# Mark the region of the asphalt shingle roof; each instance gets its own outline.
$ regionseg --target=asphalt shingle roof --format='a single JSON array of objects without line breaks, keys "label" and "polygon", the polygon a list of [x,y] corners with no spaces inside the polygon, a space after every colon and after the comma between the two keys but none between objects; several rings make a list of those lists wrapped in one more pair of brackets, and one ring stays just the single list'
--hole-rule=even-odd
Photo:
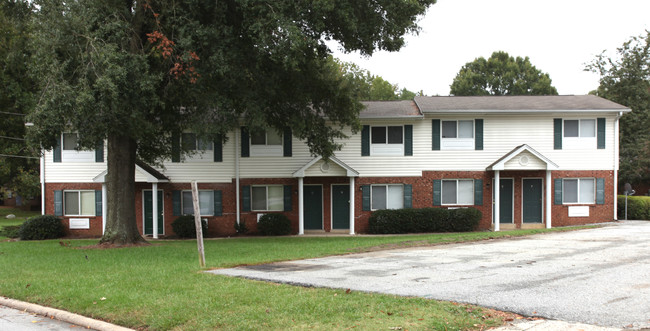
[{"label": "asphalt shingle roof", "polygon": [[600,97],[592,95],[565,95],[561,96],[438,96],[434,97],[418,96],[414,100],[421,112],[425,113],[430,112],[461,111],[578,111],[585,111],[590,110],[603,111],[607,110],[616,111],[629,111],[629,108],[624,106]]},{"label": "asphalt shingle roof", "polygon": [[360,112],[360,118],[385,118],[408,117],[421,117],[422,114],[413,100],[400,100],[398,101],[365,101],[361,103],[367,107]]}]

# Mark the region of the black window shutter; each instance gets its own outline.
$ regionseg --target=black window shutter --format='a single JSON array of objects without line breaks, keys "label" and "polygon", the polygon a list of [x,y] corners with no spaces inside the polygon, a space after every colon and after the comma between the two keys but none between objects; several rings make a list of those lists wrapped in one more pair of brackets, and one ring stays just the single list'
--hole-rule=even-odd
[{"label": "black window shutter", "polygon": [[63,216],[63,191],[59,190],[55,190],[54,193],[54,215],[57,216]]},{"label": "black window shutter", "polygon": [[248,185],[244,185],[246,186],[242,186],[241,194],[242,202],[242,211],[248,212],[251,211],[251,201],[250,186]]},{"label": "black window shutter", "polygon": [[284,185],[284,211],[291,211],[292,209],[292,186],[290,185]]},{"label": "black window shutter", "polygon": [[292,132],[290,128],[286,128],[283,133],[283,156],[286,157],[291,157],[292,155]]},{"label": "black window shutter", "polygon": [[562,144],[563,132],[562,133],[563,125],[563,120],[559,118],[555,118],[557,119],[554,119],[554,149],[559,150],[563,149],[562,148]]},{"label": "black window shutter", "polygon": [[483,119],[475,119],[475,150],[483,150]]},{"label": "black window shutter", "polygon": [[102,191],[100,190],[95,190],[95,204],[96,212],[95,216],[103,216],[102,213]]},{"label": "black window shutter", "polygon": [[173,216],[181,216],[182,211],[181,210],[181,191],[175,190],[173,191],[172,192],[172,200],[173,212]]},{"label": "black window shutter", "polygon": [[483,180],[481,179],[475,179],[474,182],[474,205],[478,206],[483,205]]},{"label": "black window shutter", "polygon": [[180,146],[180,135],[177,133],[172,133],[172,162],[176,162],[174,163],[180,162],[180,151],[181,153]]},{"label": "black window shutter", "polygon": [[53,149],[53,162],[61,162],[62,158],[61,137],[62,136],[58,137],[57,142]]},{"label": "black window shutter", "polygon": [[370,128],[367,124],[362,127],[361,138],[361,142],[362,146],[361,147],[361,156],[369,156],[370,154]]},{"label": "black window shutter", "polygon": [[560,178],[554,180],[554,204],[557,205],[562,205],[563,201],[563,196],[562,198],[563,190],[563,180]]},{"label": "black window shutter", "polygon": [[413,126],[411,125],[404,125],[404,155],[407,156],[412,156],[413,154]]},{"label": "black window shutter", "polygon": [[410,184],[404,184],[404,190],[403,188],[404,193],[403,208],[412,208],[412,185]]},{"label": "black window shutter", "polygon": [[605,202],[605,179],[603,178],[596,178],[596,204],[604,204]]},{"label": "black window shutter", "polygon": [[440,133],[441,128],[441,124],[439,119],[433,119],[432,122],[432,150],[440,150],[441,148],[441,131]]},{"label": "black window shutter", "polygon": [[241,127],[241,157],[249,157],[250,155],[250,148],[249,133],[246,127]]},{"label": "black window shutter", "polygon": [[104,142],[102,141],[98,143],[95,150],[95,161],[99,163],[102,162],[104,162]]},{"label": "black window shutter", "polygon": [[215,190],[214,193],[214,216],[222,216],[223,214],[222,205],[223,207],[222,200],[222,191],[220,190]]},{"label": "black window shutter", "polygon": [[370,185],[361,185],[362,195],[362,210],[365,211],[369,211],[371,210],[370,193]]},{"label": "black window shutter", "polygon": [[440,180],[433,180],[433,205],[436,206],[441,206],[441,193],[442,181]]},{"label": "black window shutter", "polygon": [[605,149],[606,145],[606,119],[604,118],[597,118],[597,149]]},{"label": "black window shutter", "polygon": [[213,161],[216,162],[222,162],[223,160],[223,139],[222,135],[218,135],[217,140],[216,138],[213,142]]}]

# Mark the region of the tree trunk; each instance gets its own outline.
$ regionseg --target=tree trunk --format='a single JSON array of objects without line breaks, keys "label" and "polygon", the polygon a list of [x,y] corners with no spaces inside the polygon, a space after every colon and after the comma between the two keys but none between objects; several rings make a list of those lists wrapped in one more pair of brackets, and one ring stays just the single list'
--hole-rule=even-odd
[{"label": "tree trunk", "polygon": [[110,135],[107,140],[107,173],[106,177],[107,193],[107,211],[106,230],[99,243],[110,243],[116,245],[121,245],[141,243],[146,242],[139,233],[136,222],[135,201],[135,168],[136,144],[134,140],[125,136],[120,136]]}]

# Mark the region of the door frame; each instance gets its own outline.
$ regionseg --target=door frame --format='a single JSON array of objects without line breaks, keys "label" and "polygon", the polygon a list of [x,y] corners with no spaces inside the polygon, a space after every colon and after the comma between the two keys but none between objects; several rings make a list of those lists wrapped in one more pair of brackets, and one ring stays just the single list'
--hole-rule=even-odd
[{"label": "door frame", "polygon": [[[143,189],[142,192],[142,234],[146,236],[145,224],[146,220],[145,209],[145,191],[152,191],[152,189]],[[160,200],[162,204],[162,219],[157,220],[162,223],[163,233],[157,233],[160,235],[165,235],[164,231],[165,229],[164,216],[165,216],[164,209],[165,202],[164,201],[164,190],[160,189],[157,190],[162,193],[162,199],[160,199]],[[153,223],[152,225],[152,230],[153,228]]]},{"label": "door frame", "polygon": [[[545,179],[542,177],[522,177],[521,182],[521,224],[545,224],[544,211],[545,202],[544,199]],[[540,204],[540,208],[541,214],[540,216],[541,222],[530,222],[526,223],[524,220],[524,186],[523,184],[525,179],[537,179],[541,180],[540,191],[541,200]]]},{"label": "door frame", "polygon": [[[334,230],[349,230],[350,228],[349,215],[351,206],[350,203],[350,195],[353,193],[349,183],[344,184],[342,183],[339,183],[335,184],[331,184],[330,187],[330,209],[331,229]],[[348,220],[347,224],[348,224],[347,228],[335,228],[334,225],[334,214],[333,210],[334,198],[334,186],[347,186],[349,191],[348,194],[349,194],[348,199],[348,211],[347,209],[348,215]]]},{"label": "door frame", "polygon": [[[514,209],[515,205],[515,181],[514,177],[503,177],[499,179],[501,180],[505,180],[503,179],[511,180],[512,184],[511,208],[511,216],[512,222],[510,223],[499,223],[502,224],[515,224],[515,217],[514,219],[515,213]],[[494,198],[495,180],[495,178],[492,178],[492,224],[494,224],[496,220],[495,219],[494,214],[496,202]],[[500,196],[502,196],[501,193],[500,191]]]},{"label": "door frame", "polygon": [[[317,231],[324,230],[324,194],[323,196],[324,189],[323,184],[304,184],[303,186],[303,200],[304,202],[304,195],[306,191],[304,187],[311,186],[316,186],[320,187],[321,193],[321,202],[320,200],[321,206],[321,225],[320,229],[309,229],[305,228],[305,230],[310,230]],[[304,218],[305,207],[307,206],[303,206],[303,210],[302,212]],[[306,221],[305,219],[305,223],[307,223]]]}]

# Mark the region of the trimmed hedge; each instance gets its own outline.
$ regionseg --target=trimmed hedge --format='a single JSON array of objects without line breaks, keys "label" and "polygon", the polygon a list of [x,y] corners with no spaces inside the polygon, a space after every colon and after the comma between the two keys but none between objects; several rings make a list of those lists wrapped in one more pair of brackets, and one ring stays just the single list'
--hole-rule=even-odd
[{"label": "trimmed hedge", "polygon": [[61,238],[61,237],[65,236],[65,229],[60,218],[50,215],[44,215],[38,216],[29,219],[22,224],[18,232],[20,240],[41,240]]},{"label": "trimmed hedge", "polygon": [[276,213],[272,213],[270,214],[266,214],[261,217],[257,225],[257,227],[259,234],[267,236],[274,236],[287,235],[291,234],[291,221],[284,214]]},{"label": "trimmed hedge", "polygon": [[20,234],[20,229],[21,225],[14,225],[10,226],[5,226],[0,229],[0,236],[3,236],[9,238],[19,238]]},{"label": "trimmed hedge", "polygon": [[[194,217],[193,215],[185,215],[179,217],[172,222],[172,228],[174,233],[180,238],[196,238],[196,229]],[[207,222],[202,220],[202,230],[204,237],[207,232]]]},{"label": "trimmed hedge", "polygon": [[464,232],[475,231],[483,214],[476,208],[467,208],[450,209],[442,208],[401,209],[391,210],[380,210],[373,212],[369,219],[369,225],[368,232],[374,234],[391,234],[414,233],[439,232]]},{"label": "trimmed hedge", "polygon": [[[646,196],[628,196],[627,215],[627,220],[650,220],[650,197]],[[625,220],[625,195],[618,195],[618,203],[617,207],[618,211],[618,220]]]}]

